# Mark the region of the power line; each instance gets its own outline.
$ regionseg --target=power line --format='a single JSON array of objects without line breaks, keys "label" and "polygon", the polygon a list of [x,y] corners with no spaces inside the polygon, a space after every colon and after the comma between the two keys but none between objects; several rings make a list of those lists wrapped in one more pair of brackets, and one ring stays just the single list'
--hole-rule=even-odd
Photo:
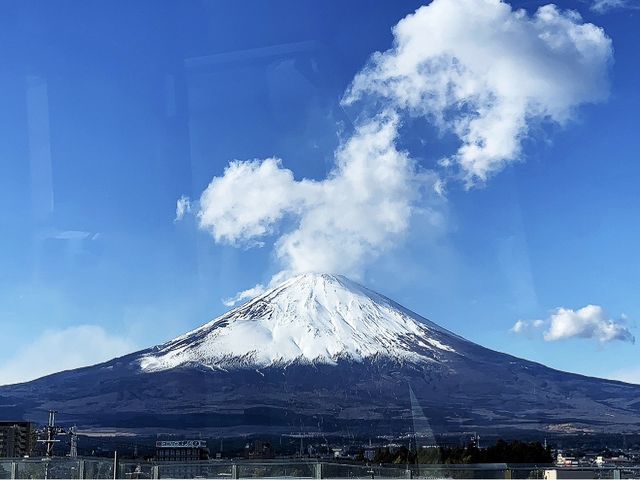
[{"label": "power line", "polygon": [[[46,450],[46,457],[53,457],[53,448],[56,442],[60,442],[55,437],[61,434],[65,434],[66,432],[63,428],[55,425],[55,418],[57,411],[53,410],[49,410],[48,425],[43,429],[43,433],[46,435],[46,439],[38,439],[38,442],[45,444]],[[76,454],[77,456],[77,449]]]}]

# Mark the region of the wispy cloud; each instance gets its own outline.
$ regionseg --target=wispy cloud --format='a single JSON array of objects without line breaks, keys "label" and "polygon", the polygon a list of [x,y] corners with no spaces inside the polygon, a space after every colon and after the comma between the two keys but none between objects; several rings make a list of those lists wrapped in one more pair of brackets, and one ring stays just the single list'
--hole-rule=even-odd
[{"label": "wispy cloud", "polygon": [[591,10],[597,13],[603,14],[608,12],[612,10],[627,9],[640,9],[640,1],[636,0],[593,0],[591,6]]},{"label": "wispy cloud", "polygon": [[634,343],[635,339],[626,325],[626,320],[624,316],[619,320],[615,320],[608,316],[602,307],[597,305],[588,305],[576,310],[562,307],[558,308],[546,320],[518,320],[511,329],[512,333],[530,336],[541,334],[545,341],[556,341],[577,338],[592,339],[602,343],[607,343],[613,341],[620,341]]},{"label": "wispy cloud", "polygon": [[545,327],[545,322],[542,320],[517,320],[516,322],[510,330],[513,333],[526,336],[529,338],[531,338],[539,332],[541,328]]},{"label": "wispy cloud", "polygon": [[[565,125],[579,105],[604,100],[608,93],[607,68],[612,58],[611,42],[602,29],[583,21],[575,11],[562,11],[549,4],[530,16],[523,10],[513,11],[508,4],[493,0],[436,0],[400,21],[393,29],[394,45],[389,51],[376,53],[353,81],[341,102],[359,111],[353,133],[342,141],[335,154],[335,165],[322,180],[297,179],[279,158],[231,162],[222,175],[214,177],[200,198],[197,210],[200,228],[208,231],[216,242],[240,246],[262,246],[274,235],[275,255],[283,270],[276,278],[292,273],[320,271],[357,275],[371,262],[403,241],[418,211],[434,230],[443,228],[444,184],[459,177],[471,188],[521,157],[521,140],[529,134],[531,125],[546,121]],[[418,116],[459,137],[459,146],[430,171],[420,166],[409,153],[398,146],[402,119]]]},{"label": "wispy cloud", "polygon": [[245,300],[251,299],[265,292],[266,289],[264,285],[260,284],[257,285],[249,289],[238,292],[235,296],[223,300],[223,304],[228,307],[231,307]]},{"label": "wispy cloud", "polygon": [[175,221],[179,221],[183,219],[185,215],[191,212],[191,202],[188,196],[183,195],[177,200],[176,204]]},{"label": "wispy cloud", "polygon": [[94,325],[82,325],[60,330],[51,330],[45,331],[31,343],[21,348],[0,366],[0,385],[29,381],[56,372],[95,364],[133,351],[137,348],[132,341],[106,332],[102,327]]}]

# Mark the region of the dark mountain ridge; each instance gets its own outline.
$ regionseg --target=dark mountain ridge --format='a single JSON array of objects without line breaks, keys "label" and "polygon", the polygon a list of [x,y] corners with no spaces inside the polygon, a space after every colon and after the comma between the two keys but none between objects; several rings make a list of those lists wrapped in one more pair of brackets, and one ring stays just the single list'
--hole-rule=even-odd
[{"label": "dark mountain ridge", "polygon": [[299,276],[189,333],[167,343],[96,365],[50,375],[27,383],[0,387],[0,417],[45,421],[47,409],[59,410],[62,421],[74,423],[85,430],[149,433],[160,431],[195,431],[226,435],[289,433],[293,431],[321,432],[333,435],[400,435],[413,432],[426,438],[438,433],[472,431],[511,435],[522,433],[628,432],[640,427],[640,386],[562,372],[473,344],[343,277],[324,275]]}]

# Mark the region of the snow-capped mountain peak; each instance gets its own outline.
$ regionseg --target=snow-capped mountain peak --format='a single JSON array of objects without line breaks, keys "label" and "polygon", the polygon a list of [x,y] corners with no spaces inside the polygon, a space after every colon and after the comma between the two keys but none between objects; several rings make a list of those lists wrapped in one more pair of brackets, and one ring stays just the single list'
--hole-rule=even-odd
[{"label": "snow-capped mountain peak", "polygon": [[358,361],[373,357],[385,357],[404,362],[435,361],[443,354],[454,352],[454,346],[462,339],[384,297],[342,276],[310,273],[293,277],[241,306],[184,335],[155,348],[140,359],[140,366],[145,371],[155,371],[190,365],[200,365],[212,368],[228,368],[238,366],[262,367],[300,362],[334,363],[339,359]]}]

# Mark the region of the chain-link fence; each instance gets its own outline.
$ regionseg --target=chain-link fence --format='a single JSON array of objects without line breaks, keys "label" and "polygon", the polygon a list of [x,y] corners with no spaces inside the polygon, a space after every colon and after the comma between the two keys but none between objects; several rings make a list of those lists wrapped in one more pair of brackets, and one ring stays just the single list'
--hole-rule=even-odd
[{"label": "chain-link fence", "polygon": [[580,467],[564,468],[549,466],[495,464],[477,465],[371,465],[308,461],[221,461],[217,460],[181,463],[177,462],[121,461],[84,457],[74,458],[30,458],[0,459],[0,479],[153,479],[176,478],[227,478],[231,479],[254,478],[315,479],[395,479],[399,478],[428,479],[546,479],[553,480],[567,478],[614,479],[640,478],[640,467]]}]

